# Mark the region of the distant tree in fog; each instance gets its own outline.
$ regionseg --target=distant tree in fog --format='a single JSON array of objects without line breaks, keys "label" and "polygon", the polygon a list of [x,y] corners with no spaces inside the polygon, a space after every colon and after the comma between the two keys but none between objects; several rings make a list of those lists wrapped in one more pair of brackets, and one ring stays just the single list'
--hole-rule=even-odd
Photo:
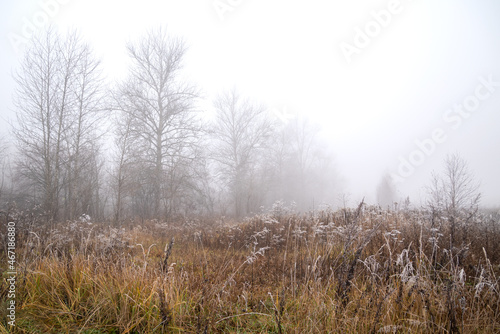
[{"label": "distant tree in fog", "polygon": [[333,203],[339,188],[338,175],[330,149],[324,144],[319,135],[320,127],[304,117],[296,117],[277,128],[270,147],[266,161],[271,164],[269,170],[273,178],[269,181],[272,187],[273,200],[282,199],[288,202],[294,201],[301,210],[312,209],[314,204]]},{"label": "distant tree in fog", "polygon": [[389,173],[385,173],[376,188],[376,193],[377,201],[380,206],[387,207],[391,207],[394,203],[396,199],[395,186]]},{"label": "distant tree in fog", "polygon": [[264,190],[259,183],[262,175],[259,171],[262,154],[267,147],[273,132],[272,124],[264,107],[253,103],[249,100],[242,98],[234,89],[219,96],[214,102],[216,113],[215,121],[210,131],[214,141],[214,147],[210,155],[218,164],[218,171],[221,178],[227,185],[231,194],[234,207],[234,215],[239,216],[247,213],[256,208],[259,204],[252,200]]},{"label": "distant tree in fog", "polygon": [[12,178],[9,158],[7,157],[8,147],[9,149],[7,142],[4,137],[0,137],[0,208],[4,204],[6,200],[8,200],[9,194],[12,190],[10,186],[12,183]]}]

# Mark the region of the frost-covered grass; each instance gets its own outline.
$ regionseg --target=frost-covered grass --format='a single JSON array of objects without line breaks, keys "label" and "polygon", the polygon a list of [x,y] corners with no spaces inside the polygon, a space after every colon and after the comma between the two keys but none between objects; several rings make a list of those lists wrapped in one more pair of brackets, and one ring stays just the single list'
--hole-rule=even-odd
[{"label": "frost-covered grass", "polygon": [[[207,333],[218,332],[325,333],[329,332],[348,333],[500,333],[500,269],[500,222],[497,216],[478,216],[457,234],[457,242],[450,246],[447,218],[416,210],[392,211],[361,205],[357,208],[334,211],[329,210],[301,215],[276,207],[270,212],[240,222],[202,221],[126,223],[119,228],[85,219],[48,226],[38,223],[35,217],[21,214],[14,218],[18,227],[18,266],[16,327],[13,333],[153,333],[172,332]],[[7,332],[6,306],[0,308],[0,332]],[[7,283],[3,279],[0,294],[5,301]],[[2,261],[2,272],[6,271],[6,261]],[[3,244],[1,258],[6,258]]]}]

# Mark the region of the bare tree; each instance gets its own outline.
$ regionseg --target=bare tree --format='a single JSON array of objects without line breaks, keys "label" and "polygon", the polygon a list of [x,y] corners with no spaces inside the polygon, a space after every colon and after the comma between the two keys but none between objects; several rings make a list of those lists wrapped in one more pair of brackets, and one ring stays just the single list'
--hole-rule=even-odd
[{"label": "bare tree", "polygon": [[[104,132],[99,126],[106,114],[102,112],[106,107],[103,102],[103,95],[100,64],[92,55],[87,44],[77,43],[73,49],[78,62],[75,69],[75,79],[71,93],[74,101],[66,136],[67,146],[67,169],[64,192],[65,204],[65,217],[71,219],[83,213],[88,213],[96,215],[99,211],[99,199],[95,197],[98,190],[100,163],[98,158],[99,152],[96,142],[103,136]],[[95,210],[89,210],[92,205]],[[89,191],[89,187],[95,191]]]},{"label": "bare tree", "polygon": [[172,177],[178,175],[174,171],[179,169],[180,164],[190,164],[194,159],[194,151],[197,145],[197,134],[200,128],[196,119],[193,105],[197,95],[194,87],[181,81],[180,74],[186,49],[182,40],[168,35],[163,29],[151,31],[138,43],[129,45],[127,49],[132,62],[128,79],[120,85],[115,99],[117,108],[124,118],[129,119],[128,130],[128,143],[134,148],[132,154],[135,165],[141,167],[141,175],[136,176],[142,181],[135,194],[143,199],[135,199],[136,204],[146,206],[145,211],[149,211],[155,218],[168,213],[168,198],[175,187]]},{"label": "bare tree", "polygon": [[82,185],[81,174],[82,162],[88,159],[82,155],[84,151],[88,154],[95,154],[95,143],[96,123],[100,100],[98,72],[98,63],[92,56],[90,48],[73,32],[64,38],[50,28],[48,31],[35,37],[25,55],[20,70],[15,76],[17,87],[15,98],[17,121],[14,132],[20,157],[18,164],[18,170],[34,191],[34,197],[42,202],[42,206],[49,219],[63,218],[60,211],[61,203],[65,206],[64,218],[71,218],[75,215],[83,213],[86,208],[81,206],[77,209],[79,198],[78,189]]},{"label": "bare tree", "polygon": [[477,212],[481,196],[479,189],[480,185],[469,170],[467,162],[457,154],[446,156],[445,167],[443,174],[433,174],[429,191],[430,197],[428,201],[428,206],[435,212],[442,212],[447,215],[450,226],[450,242],[451,246],[455,245],[457,229],[462,226],[462,237],[465,238],[466,234],[467,225]]},{"label": "bare tree", "polygon": [[249,205],[252,201],[252,191],[254,179],[253,174],[258,165],[258,156],[266,146],[272,134],[272,123],[266,115],[264,107],[252,104],[248,99],[244,99],[239,96],[235,89],[219,96],[214,103],[217,112],[215,122],[211,130],[215,145],[211,157],[218,162],[220,176],[228,186],[233,197],[234,213],[237,217],[249,212]]},{"label": "bare tree", "polygon": [[115,145],[117,150],[116,155],[116,169],[113,173],[112,187],[114,191],[114,196],[115,200],[114,205],[114,219],[115,223],[118,223],[122,217],[124,212],[125,200],[131,192],[132,188],[130,179],[131,175],[130,171],[131,167],[132,154],[131,135],[131,127],[132,117],[127,114],[126,115],[117,117],[115,124],[117,125],[115,129],[116,133],[115,140]]}]

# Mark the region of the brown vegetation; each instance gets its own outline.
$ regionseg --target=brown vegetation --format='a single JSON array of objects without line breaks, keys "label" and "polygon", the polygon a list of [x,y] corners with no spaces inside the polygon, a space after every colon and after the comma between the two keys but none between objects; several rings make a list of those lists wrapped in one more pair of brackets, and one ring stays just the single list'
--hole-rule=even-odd
[{"label": "brown vegetation", "polygon": [[[36,216],[20,213],[9,218],[17,224],[18,263],[17,296],[18,307],[15,333],[157,333],[168,332],[213,333],[217,332],[236,333],[262,332],[285,333],[494,333],[500,331],[499,257],[500,217],[481,215],[468,227],[461,246],[450,249],[449,227],[445,218],[415,210],[387,211],[361,204],[357,209],[329,210],[301,215],[294,214],[276,206],[272,213],[259,215],[239,223],[199,219],[175,224],[156,221],[141,223],[129,222],[118,228],[83,220],[50,226],[38,224]],[[8,332],[5,314],[6,307],[1,306],[0,332]],[[3,301],[7,286],[4,279],[0,291]]]}]

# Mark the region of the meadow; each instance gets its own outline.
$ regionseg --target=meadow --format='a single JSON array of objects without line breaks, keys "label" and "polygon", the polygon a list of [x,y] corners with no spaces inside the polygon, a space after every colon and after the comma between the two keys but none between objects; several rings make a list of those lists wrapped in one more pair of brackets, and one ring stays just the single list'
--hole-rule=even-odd
[{"label": "meadow", "polygon": [[[281,205],[275,205],[271,211],[237,221],[221,217],[178,219],[174,221],[124,221],[119,224],[94,222],[88,217],[62,223],[44,223],[38,215],[28,212],[16,212],[2,218],[1,270],[5,274],[1,284],[0,333],[373,333],[500,333],[500,213],[481,213],[461,220],[451,243],[449,216],[420,209],[387,210],[361,203],[357,208],[327,209],[300,214]],[[6,228],[8,220],[16,223],[17,280],[16,285],[16,327],[7,324],[7,281]]]}]

